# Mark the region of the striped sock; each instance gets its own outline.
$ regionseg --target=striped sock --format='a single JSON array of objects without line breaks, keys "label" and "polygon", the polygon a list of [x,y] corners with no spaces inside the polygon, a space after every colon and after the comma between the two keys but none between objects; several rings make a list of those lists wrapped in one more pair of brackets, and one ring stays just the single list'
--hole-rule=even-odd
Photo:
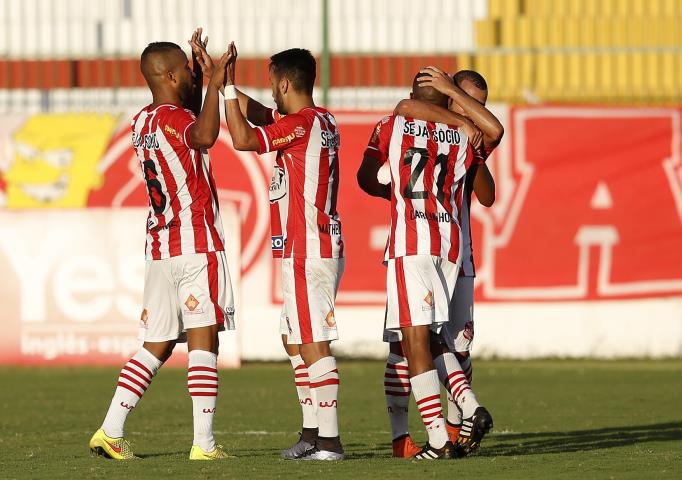
[{"label": "striped sock", "polygon": [[193,350],[189,352],[188,377],[188,388],[193,404],[194,436],[193,445],[197,445],[207,452],[211,452],[216,448],[212,428],[218,393],[218,382],[217,355],[211,352],[199,350]]},{"label": "striped sock", "polygon": [[440,396],[440,386],[436,370],[430,370],[410,378],[411,387],[421,416],[429,437],[429,444],[435,448],[442,448],[448,440],[448,437],[442,412]]},{"label": "striped sock", "polygon": [[476,408],[480,406],[474,393],[471,389],[466,376],[459,363],[456,357],[453,353],[449,352],[441,355],[434,360],[437,369],[442,382],[454,400],[461,411],[464,418],[468,418],[472,416]]},{"label": "striped sock", "polygon": [[404,357],[393,353],[389,353],[385,370],[384,378],[385,394],[389,419],[391,424],[392,436],[394,440],[397,438],[408,434],[408,412],[411,389],[407,359]]},{"label": "striped sock", "polygon": [[470,386],[471,384],[472,386],[473,376],[473,367],[471,357],[469,354],[464,360],[460,362],[460,364]]},{"label": "striped sock", "polygon": [[330,438],[339,437],[337,412],[338,403],[339,377],[335,359],[332,355],[323,358],[312,364],[308,368],[310,380],[310,387],[314,405],[316,406],[317,420],[319,431],[319,437]]},{"label": "striped sock", "polygon": [[318,428],[317,415],[312,400],[310,385],[309,373],[301,356],[297,355],[295,356],[289,356],[290,361],[294,371],[296,389],[300,405],[302,409],[303,423],[303,428],[308,428],[313,429]]},{"label": "striped sock", "polygon": [[127,416],[135,407],[150,384],[153,378],[163,363],[142,347],[126,364],[120,372],[116,389],[108,411],[101,427],[107,436],[115,438],[122,437]]}]

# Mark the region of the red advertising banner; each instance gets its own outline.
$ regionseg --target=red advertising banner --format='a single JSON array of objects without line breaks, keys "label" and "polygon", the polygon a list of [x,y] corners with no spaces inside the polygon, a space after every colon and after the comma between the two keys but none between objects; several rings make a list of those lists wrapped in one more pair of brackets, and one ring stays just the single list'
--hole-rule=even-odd
[{"label": "red advertising banner", "polygon": [[[682,296],[682,161],[680,157],[681,109],[552,107],[497,108],[507,134],[488,162],[497,184],[497,201],[489,210],[477,204],[472,208],[472,229],[477,270],[476,297],[479,304],[612,301]],[[2,338],[3,351],[0,361],[88,361],[93,350],[118,357],[133,349],[141,287],[146,197],[138,162],[131,148],[129,115],[87,114],[43,114],[0,119],[0,202],[3,208],[0,230],[1,298],[4,305],[3,326],[21,325]],[[347,262],[338,301],[341,306],[381,308],[385,300],[385,271],[380,263],[388,228],[388,203],[363,194],[354,178],[373,128],[381,113],[338,113],[341,137],[339,209],[345,234]],[[277,267],[270,259],[268,190],[272,157],[234,151],[225,125],[211,155],[221,202],[232,205],[238,217],[243,309],[276,308],[280,300]],[[84,346],[63,331],[51,336],[43,335],[52,317],[68,318],[70,332],[86,331],[95,336]],[[117,335],[107,326],[126,319],[125,334]],[[103,341],[96,331],[107,332]]]}]

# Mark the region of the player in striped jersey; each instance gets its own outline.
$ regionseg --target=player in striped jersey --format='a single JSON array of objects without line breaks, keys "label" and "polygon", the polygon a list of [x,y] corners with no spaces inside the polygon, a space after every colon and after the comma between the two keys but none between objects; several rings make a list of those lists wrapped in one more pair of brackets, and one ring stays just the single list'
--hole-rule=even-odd
[{"label": "player in striped jersey", "polygon": [[[463,251],[462,260],[463,264],[457,281],[450,313],[452,318],[443,326],[443,338],[450,352],[437,356],[435,360],[440,377],[448,392],[447,428],[451,441],[456,442],[459,455],[467,455],[476,449],[487,430],[487,413],[483,411],[476,417],[477,402],[468,401],[466,394],[472,379],[472,369],[469,351],[473,338],[473,280],[475,275],[471,242],[469,215],[472,190],[476,193],[479,202],[489,208],[495,200],[495,184],[484,161],[500,141],[503,135],[503,127],[494,115],[485,108],[487,97],[487,85],[484,78],[477,72],[466,70],[458,71],[452,80],[438,69],[430,68],[421,71],[426,75],[419,80],[450,96],[450,109],[472,120],[482,131],[482,143],[478,153],[481,160],[467,172],[462,210]],[[385,340],[390,342],[390,351],[385,374],[386,392],[389,415],[394,432],[394,456],[410,456],[415,449],[407,430],[407,402],[404,394],[409,394],[409,384],[401,380],[398,374],[407,366],[398,337],[386,331]],[[406,115],[434,121],[444,120],[443,113],[431,105],[414,100],[402,100],[396,108],[396,112]],[[462,407],[466,405],[467,414],[461,436],[462,418]]]},{"label": "player in striped jersey", "polygon": [[[446,115],[453,119],[452,124],[428,122],[398,115],[387,116],[377,125],[366,151],[358,176],[359,185],[369,194],[391,199],[391,226],[386,257],[388,267],[386,328],[401,333],[408,363],[395,374],[396,384],[409,383],[430,439],[415,459],[437,459],[454,457],[454,447],[448,438],[441,408],[439,378],[432,359],[431,348],[438,348],[433,339],[439,337],[442,326],[449,319],[449,307],[461,261],[461,234],[459,222],[465,173],[474,161],[473,146],[464,128],[458,126],[470,123],[460,116],[446,111],[447,97],[431,87],[423,87],[417,80],[424,74],[418,74],[413,84],[412,97],[442,108]],[[391,185],[380,185],[376,175],[384,163],[389,165]]]},{"label": "player in striped jersey", "polygon": [[[170,356],[176,343],[187,341],[189,350],[188,389],[193,402],[194,439],[189,458],[193,460],[215,460],[228,456],[215,442],[212,429],[218,391],[217,355],[219,330],[234,329],[234,307],[229,274],[225,258],[223,233],[219,215],[217,194],[207,151],[217,139],[219,130],[219,110],[218,89],[224,84],[228,53],[224,54],[216,71],[210,78],[203,107],[197,115],[187,107],[198,107],[201,103],[202,76],[197,63],[193,73],[185,54],[177,44],[158,41],[147,46],[141,56],[141,71],[152,93],[153,101],[136,115],[132,123],[133,145],[138,157],[149,197],[145,278],[140,334],[143,346],[124,367],[119,376],[116,390],[103,424],[89,442],[92,452],[120,460],[135,458],[123,435],[124,423],[129,412],[135,407],[161,366]],[[192,37],[205,44],[199,30]]]},{"label": "player in striped jersey", "polygon": [[[329,343],[338,338],[334,307],[337,290],[344,269],[343,244],[340,218],[336,209],[339,177],[338,151],[340,143],[336,120],[329,111],[315,106],[312,97],[316,66],[314,58],[306,49],[290,49],[271,56],[269,72],[273,95],[278,111],[284,118],[273,115],[271,124],[263,121],[255,129],[248,125],[240,106],[239,95],[234,86],[234,77],[237,55],[236,48],[232,45],[225,92],[227,120],[235,148],[263,153],[277,150],[279,159],[283,162],[288,196],[282,269],[282,280],[285,312],[282,317],[281,333],[286,336],[287,345],[297,345],[307,376],[302,370],[295,375],[303,381],[297,383],[308,384],[317,420],[318,432],[314,447],[293,455],[285,454],[285,458],[301,458],[307,460],[341,460],[345,458],[339,435],[337,418],[339,377],[335,359],[331,353]],[[292,348],[286,351],[292,357]]]}]

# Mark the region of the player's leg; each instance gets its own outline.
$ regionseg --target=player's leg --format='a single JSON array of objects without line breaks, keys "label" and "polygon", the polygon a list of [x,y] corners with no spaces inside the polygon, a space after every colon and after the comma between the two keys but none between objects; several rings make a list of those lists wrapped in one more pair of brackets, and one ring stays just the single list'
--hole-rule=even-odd
[{"label": "player's leg", "polygon": [[284,259],[282,263],[284,299],[292,330],[287,342],[299,345],[299,351],[308,372],[310,384],[310,391],[317,418],[318,432],[315,449],[309,450],[302,458],[308,460],[338,460],[345,459],[338,429],[338,393],[340,381],[336,361],[330,350],[330,341],[338,338],[334,308],[336,294],[344,266],[344,259]]},{"label": "player's leg", "polygon": [[[467,358],[473,339],[474,332],[473,325],[473,277],[459,277],[450,308],[450,321],[443,327],[442,336],[446,345],[441,347],[441,351],[435,354],[435,362],[439,371],[439,375],[455,404],[461,414],[461,425],[457,440],[458,453],[468,455],[478,448],[483,437],[492,427],[493,423],[491,415],[485,408],[481,406],[471,386],[467,371],[460,362],[460,358]],[[451,419],[449,404],[448,423],[455,423]],[[455,421],[460,420],[453,415]],[[452,433],[451,426],[448,431]]]},{"label": "player's leg", "polygon": [[294,374],[294,381],[300,406],[302,410],[302,430],[300,434],[299,439],[292,447],[282,451],[282,457],[288,459],[296,459],[315,446],[318,434],[317,417],[310,390],[310,381],[307,368],[300,354],[299,346],[294,344],[288,344],[288,318],[286,314],[286,309],[284,308],[282,314],[281,322],[286,330],[281,336],[284,348],[290,360]]},{"label": "player's leg", "polygon": [[120,460],[134,458],[128,442],[124,438],[124,425],[129,413],[134,409],[150,385],[154,377],[162,365],[171,355],[179,330],[179,326],[173,285],[168,281],[167,270],[168,266],[166,261],[147,261],[145,268],[145,284],[143,296],[143,312],[141,316],[139,338],[144,342],[142,346],[127,362],[119,374],[116,388],[108,410],[101,427],[90,440],[90,449],[95,453],[103,456]]},{"label": "player's leg", "polygon": [[226,329],[234,329],[234,305],[230,278],[224,252],[212,252],[204,254],[184,255],[173,259],[175,276],[177,283],[177,293],[181,306],[181,315],[188,342],[188,390],[192,400],[194,436],[190,456],[191,460],[211,460],[224,458],[228,456],[215,442],[213,431],[213,421],[216,410],[219,387],[218,374],[218,357],[219,341],[218,332]]},{"label": "player's leg", "polygon": [[387,328],[392,329],[400,328],[402,336],[402,347],[408,363],[411,388],[429,438],[428,443],[415,458],[424,459],[449,458],[454,452],[447,436],[440,398],[440,385],[430,350],[430,332],[436,319],[434,290],[432,283],[434,274],[430,256],[413,256],[397,258],[388,262],[387,277],[388,309]]},{"label": "player's leg", "polygon": [[[398,333],[385,329],[384,340],[389,340],[389,352],[384,373],[384,388],[388,415],[391,427],[393,456],[399,458],[413,458],[421,449],[413,441],[408,431],[409,404],[411,392],[408,363],[400,343]],[[394,338],[389,337],[392,333]]]}]

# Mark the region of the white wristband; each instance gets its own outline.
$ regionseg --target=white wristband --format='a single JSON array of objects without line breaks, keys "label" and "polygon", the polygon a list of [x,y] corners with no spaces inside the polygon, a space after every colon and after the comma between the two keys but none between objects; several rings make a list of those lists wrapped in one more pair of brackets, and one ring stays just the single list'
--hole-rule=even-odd
[{"label": "white wristband", "polygon": [[229,100],[238,99],[236,87],[233,85],[226,85],[224,88],[224,96],[225,100]]}]

